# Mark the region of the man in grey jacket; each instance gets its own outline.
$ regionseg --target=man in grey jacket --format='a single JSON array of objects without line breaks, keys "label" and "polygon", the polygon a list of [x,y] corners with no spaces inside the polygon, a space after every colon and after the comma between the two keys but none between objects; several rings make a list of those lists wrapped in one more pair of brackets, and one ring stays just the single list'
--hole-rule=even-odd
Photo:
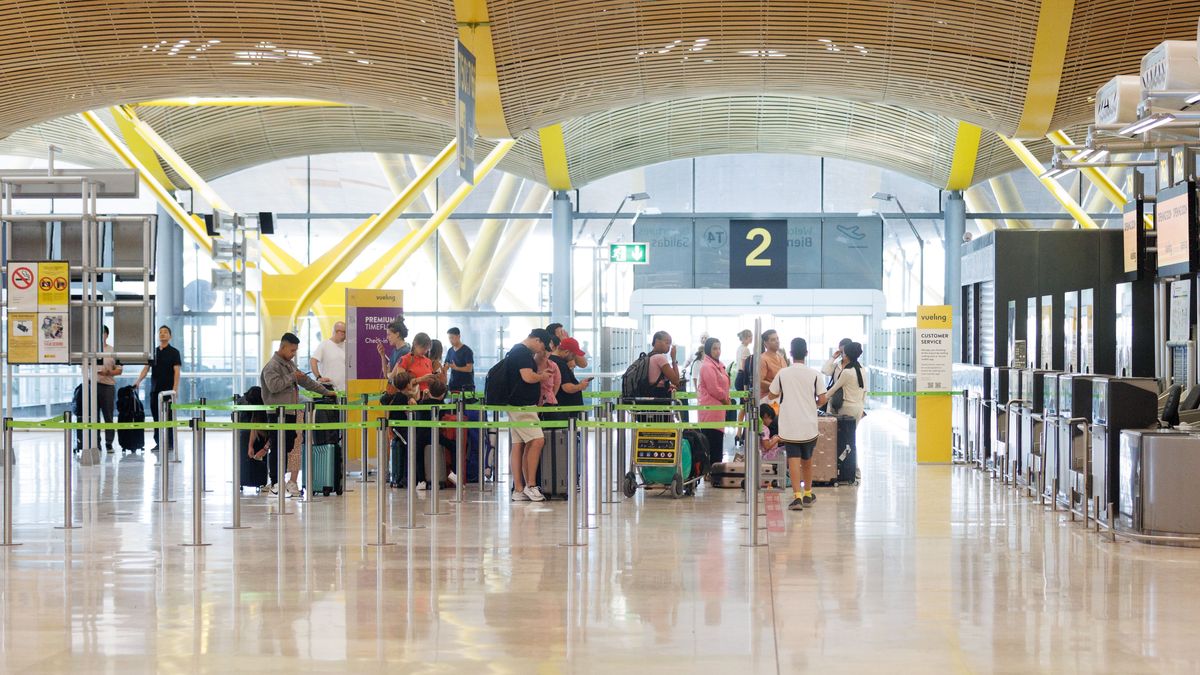
[{"label": "man in grey jacket", "polygon": [[[299,402],[299,386],[322,395],[334,395],[331,391],[304,373],[296,366],[295,361],[300,341],[298,337],[289,331],[282,336],[279,348],[260,372],[260,383],[264,405],[294,404]],[[291,496],[299,496],[299,489],[296,483],[296,472],[289,461],[289,470],[293,479],[286,484],[286,488]],[[296,431],[285,431],[285,447],[291,449],[296,441]],[[268,467],[270,473],[275,475],[278,464],[274,453],[276,449],[272,447]],[[272,475],[272,491],[277,493],[281,477]],[[296,414],[285,413],[285,423],[296,423]],[[277,414],[272,420],[279,422]]]}]

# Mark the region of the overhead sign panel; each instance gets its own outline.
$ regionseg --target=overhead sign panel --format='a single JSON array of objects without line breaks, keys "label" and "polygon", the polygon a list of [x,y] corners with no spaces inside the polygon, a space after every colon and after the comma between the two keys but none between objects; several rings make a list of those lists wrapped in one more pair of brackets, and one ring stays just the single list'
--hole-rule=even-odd
[{"label": "overhead sign panel", "polygon": [[1158,192],[1155,208],[1155,225],[1157,232],[1156,248],[1157,252],[1157,267],[1159,276],[1168,276],[1190,274],[1194,271],[1194,264],[1196,256],[1196,206],[1195,183],[1191,181]]},{"label": "overhead sign panel", "polygon": [[458,175],[466,182],[473,185],[475,170],[474,164],[476,128],[475,90],[476,80],[476,59],[472,52],[463,45],[461,41],[456,40],[455,76],[456,86],[456,107],[458,163]]},{"label": "overhead sign panel", "polygon": [[609,262],[614,263],[639,264],[647,264],[649,261],[649,244],[644,242],[631,242],[627,243],[615,243],[609,245]]}]

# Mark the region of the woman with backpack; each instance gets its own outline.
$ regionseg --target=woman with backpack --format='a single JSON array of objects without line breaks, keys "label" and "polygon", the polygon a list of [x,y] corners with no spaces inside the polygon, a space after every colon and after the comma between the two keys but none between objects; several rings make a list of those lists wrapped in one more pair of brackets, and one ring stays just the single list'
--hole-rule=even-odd
[{"label": "woman with backpack", "polygon": [[865,381],[859,359],[863,352],[862,344],[855,342],[851,342],[841,349],[840,371],[828,391],[829,411],[834,414],[854,417],[856,421],[863,417],[865,408]]}]

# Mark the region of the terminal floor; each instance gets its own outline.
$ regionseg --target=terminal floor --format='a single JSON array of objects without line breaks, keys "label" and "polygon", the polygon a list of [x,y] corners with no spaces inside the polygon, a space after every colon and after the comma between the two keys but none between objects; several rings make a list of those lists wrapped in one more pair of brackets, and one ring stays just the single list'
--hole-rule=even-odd
[{"label": "terminal floor", "polygon": [[[176,503],[157,505],[154,456],[116,456],[80,471],[74,497],[80,529],[61,532],[61,435],[20,434],[17,441],[16,548],[0,549],[0,672],[21,672],[614,672],[620,669],[686,673],[1195,672],[1200,669],[1196,606],[1200,605],[1200,551],[1109,542],[967,467],[915,467],[911,438],[893,415],[872,414],[860,429],[862,486],[819,489],[815,509],[786,515],[786,533],[764,535],[770,546],[747,550],[739,491],[704,488],[695,498],[678,500],[649,493],[617,505],[583,536],[587,546],[566,549],[566,508],[562,502],[510,504],[504,495],[468,493],[468,503],[442,505],[449,515],[417,518],[426,529],[390,531],[395,547],[374,548],[376,495],[373,487],[308,504],[290,503],[293,515],[270,516],[275,500],[247,495],[243,512],[247,530],[227,531],[230,501],[226,453],[211,451],[205,517],[206,548],[181,547],[190,537],[189,462],[174,465]],[[403,492],[389,491],[393,524],[403,516]],[[210,446],[227,448],[228,439],[211,432]]]}]

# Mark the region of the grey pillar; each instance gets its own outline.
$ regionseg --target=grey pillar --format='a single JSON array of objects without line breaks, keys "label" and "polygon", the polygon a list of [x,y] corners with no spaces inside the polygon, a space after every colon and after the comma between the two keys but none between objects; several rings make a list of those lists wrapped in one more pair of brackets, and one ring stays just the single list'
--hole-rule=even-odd
[{"label": "grey pillar", "polygon": [[552,207],[553,257],[553,270],[551,290],[551,320],[563,323],[568,333],[574,334],[573,320],[574,316],[573,299],[572,250],[573,226],[573,209],[569,194],[563,191],[556,191],[554,195]]},{"label": "grey pillar", "polygon": [[961,358],[962,313],[961,302],[961,248],[965,232],[966,220],[965,215],[966,209],[962,191],[956,190],[950,192],[944,210],[945,256],[946,261],[944,295],[946,304],[951,305],[953,318],[953,342],[956,359]]},{"label": "grey pillar", "polygon": [[157,211],[158,219],[156,249],[156,278],[157,285],[156,308],[156,323],[154,329],[155,344],[157,344],[157,325],[169,325],[177,335],[181,335],[184,296],[183,273],[184,261],[183,232],[181,226],[160,206]]}]

